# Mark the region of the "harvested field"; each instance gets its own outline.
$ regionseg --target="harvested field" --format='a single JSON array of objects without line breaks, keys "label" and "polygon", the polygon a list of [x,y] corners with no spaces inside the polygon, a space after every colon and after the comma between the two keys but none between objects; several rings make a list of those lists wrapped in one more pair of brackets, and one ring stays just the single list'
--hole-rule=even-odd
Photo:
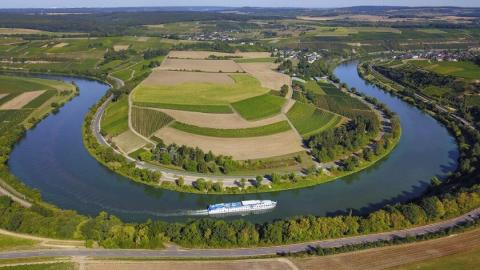
[{"label": "harvested field", "polygon": [[243,118],[239,115],[235,113],[225,114],[205,113],[176,110],[166,109],[157,109],[171,116],[177,121],[192,125],[205,127],[210,128],[226,129],[243,128],[248,128],[262,126],[285,120],[286,120],[285,116],[280,114],[273,117],[268,118],[257,121],[248,121]]},{"label": "harvested field", "polygon": [[149,40],[151,38],[147,37],[139,37],[138,36],[137,41],[141,42],[145,42]]},{"label": "harvested field", "polygon": [[142,147],[148,143],[143,139],[138,136],[130,130],[128,130],[113,138],[112,139],[112,140],[120,149],[126,153],[130,153]]},{"label": "harvested field", "polygon": [[214,154],[221,155],[219,154],[230,156],[237,160],[242,160],[266,158],[285,155],[303,151],[301,138],[292,130],[267,136],[248,138],[221,138],[196,135],[185,132],[168,127],[165,127],[156,132],[155,136],[163,139],[166,144],[175,143],[179,145],[187,145],[193,147],[198,147],[207,152],[211,150]]},{"label": "harvested field", "polygon": [[300,269],[333,269],[340,270],[371,269],[383,269],[429,259],[437,258],[476,248],[480,245],[480,229],[471,231],[438,239],[427,241],[381,248],[369,249],[361,251],[345,253],[329,256],[292,259]]},{"label": "harvested field", "polygon": [[0,100],[9,95],[8,93],[0,93]]},{"label": "harvested field", "polygon": [[211,55],[217,56],[220,57],[227,57],[252,58],[266,58],[270,57],[270,53],[268,52],[247,52],[225,53],[219,52],[203,51],[171,51],[168,55],[168,57],[173,58],[196,59],[206,59]]},{"label": "harvested field", "polygon": [[61,48],[65,47],[69,45],[69,43],[62,42],[57,44],[56,44],[52,47],[55,48]]},{"label": "harvested field", "polygon": [[142,82],[142,84],[149,85],[157,85],[161,84],[166,85],[176,85],[184,83],[206,83],[225,84],[227,85],[235,83],[233,79],[227,74],[223,73],[212,73],[190,72],[172,71],[155,69],[147,79]]},{"label": "harvested field", "polygon": [[238,64],[231,60],[215,60],[183,59],[177,59],[167,58],[158,69],[163,70],[189,71],[214,72],[228,72],[232,73],[239,72],[243,72],[242,68]]},{"label": "harvested field", "polygon": [[172,270],[199,270],[203,269],[214,270],[221,270],[225,269],[234,270],[242,270],[246,269],[259,270],[284,270],[295,269],[294,265],[286,259],[281,258],[279,259],[267,259],[245,260],[210,261],[145,261],[141,262],[137,261],[97,261],[87,262],[85,266],[85,270],[105,270],[109,269],[126,270],[136,269],[149,270],[167,269]]},{"label": "harvested field", "polygon": [[21,94],[6,102],[0,106],[0,110],[5,110],[20,109],[45,92],[45,90],[37,90],[39,91],[35,91],[25,92]]},{"label": "harvested field", "polygon": [[130,45],[114,45],[114,51],[121,51],[129,49]]},{"label": "harvested field", "polygon": [[274,70],[278,64],[271,63],[267,62],[261,62],[257,63],[238,63],[242,69],[256,78],[260,81],[262,86],[271,89],[276,90],[280,90],[281,86],[285,85],[291,85],[291,78],[287,75],[274,71]]}]

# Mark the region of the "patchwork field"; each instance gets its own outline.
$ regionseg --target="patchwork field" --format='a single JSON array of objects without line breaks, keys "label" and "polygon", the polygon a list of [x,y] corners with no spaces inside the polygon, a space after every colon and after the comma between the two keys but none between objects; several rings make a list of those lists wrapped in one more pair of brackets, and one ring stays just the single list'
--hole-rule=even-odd
[{"label": "patchwork field", "polygon": [[214,154],[230,156],[237,160],[258,159],[284,155],[304,151],[301,145],[301,140],[293,130],[266,136],[251,138],[222,138],[197,135],[185,132],[169,127],[165,127],[156,132],[155,136],[163,139],[168,144],[175,143],[179,145],[187,145],[193,147],[198,147],[205,151],[211,150]]},{"label": "patchwork field", "polygon": [[44,90],[39,90],[37,91],[33,91],[25,92],[4,103],[0,106],[0,110],[5,110],[20,109],[41,95],[46,91]]},{"label": "patchwork field", "polygon": [[301,135],[305,137],[316,134],[328,129],[333,128],[342,122],[342,117],[327,111],[320,110],[316,108],[312,105],[305,104],[300,102],[296,102],[294,106],[290,110],[287,114],[289,119]]},{"label": "patchwork field", "polygon": [[274,71],[274,69],[279,65],[274,63],[266,62],[261,62],[257,63],[239,63],[240,67],[246,72],[250,74],[260,81],[262,86],[274,90],[279,90],[284,85],[291,86],[291,80],[290,76]]},{"label": "patchwork field", "polygon": [[222,73],[211,73],[191,72],[171,71],[155,69],[152,73],[147,79],[142,82],[143,85],[153,86],[161,84],[166,85],[177,85],[185,83],[206,83],[219,84],[232,85],[236,82],[228,74]]},{"label": "patchwork field", "polygon": [[214,72],[225,72],[229,73],[244,72],[242,68],[238,64],[231,60],[213,60],[191,59],[179,59],[167,58],[163,63],[158,69],[165,70],[188,71]]},{"label": "patchwork field", "polygon": [[243,58],[247,59],[248,58],[270,58],[270,52],[246,52],[224,53],[220,52],[202,51],[171,51],[168,55],[168,57],[172,58],[195,59],[207,59],[211,56],[224,57]]},{"label": "patchwork field", "polygon": [[114,45],[114,51],[121,51],[129,49],[130,45]]}]

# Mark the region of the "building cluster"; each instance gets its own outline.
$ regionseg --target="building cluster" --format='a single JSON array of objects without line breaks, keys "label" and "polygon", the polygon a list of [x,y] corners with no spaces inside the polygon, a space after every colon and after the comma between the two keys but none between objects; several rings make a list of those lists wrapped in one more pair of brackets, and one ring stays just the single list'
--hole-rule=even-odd
[{"label": "building cluster", "polygon": [[187,35],[181,39],[200,41],[221,41],[226,42],[235,41],[238,39],[232,35],[235,30],[230,30],[232,31],[228,31],[216,32],[218,31],[210,32],[194,33]]},{"label": "building cluster", "polygon": [[472,60],[475,55],[473,51],[467,50],[457,50],[453,51],[447,50],[428,50],[430,51],[412,52],[405,53],[393,56],[393,59],[401,60],[406,59],[426,59],[438,61],[451,61],[456,62],[454,61]]},{"label": "building cluster", "polygon": [[303,56],[310,64],[318,60],[322,57],[321,53],[314,51],[315,52],[290,49],[274,49],[274,54],[276,57],[280,57],[284,59],[288,59],[292,60],[295,59],[299,59]]}]

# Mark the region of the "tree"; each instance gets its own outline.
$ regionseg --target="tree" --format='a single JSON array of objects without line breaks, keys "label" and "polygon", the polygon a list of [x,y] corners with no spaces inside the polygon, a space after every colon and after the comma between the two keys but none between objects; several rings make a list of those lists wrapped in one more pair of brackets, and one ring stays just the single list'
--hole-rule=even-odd
[{"label": "tree", "polygon": [[271,174],[271,180],[273,184],[277,184],[280,183],[281,179],[281,177],[277,172],[276,174],[275,172]]},{"label": "tree", "polygon": [[246,185],[247,180],[245,178],[241,178],[240,181],[240,185],[242,189],[244,189]]},{"label": "tree", "polygon": [[205,191],[207,188],[207,184],[205,180],[206,179],[200,178],[198,179],[194,182],[194,186],[200,191]]},{"label": "tree", "polygon": [[176,182],[177,186],[182,187],[184,185],[184,181],[185,182],[183,177],[181,175],[180,177],[176,179]]},{"label": "tree", "polygon": [[280,90],[280,95],[284,97],[286,96],[289,90],[289,89],[288,85],[284,84],[284,86],[283,84]]},{"label": "tree", "polygon": [[261,186],[262,185],[263,177],[261,176],[256,176],[255,180],[257,181],[255,183],[257,188]]},{"label": "tree", "polygon": [[213,186],[213,190],[217,192],[219,192],[223,191],[223,182],[219,181],[218,181],[214,183]]}]

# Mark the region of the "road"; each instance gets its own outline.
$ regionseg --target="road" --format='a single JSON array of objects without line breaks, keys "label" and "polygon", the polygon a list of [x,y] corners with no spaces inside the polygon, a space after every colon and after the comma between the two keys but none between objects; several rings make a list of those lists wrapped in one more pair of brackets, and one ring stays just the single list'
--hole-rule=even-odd
[{"label": "road", "polygon": [[205,258],[219,258],[274,255],[279,253],[296,252],[303,251],[317,246],[325,248],[337,247],[378,241],[383,240],[389,240],[394,238],[421,235],[446,229],[467,221],[480,218],[480,208],[456,218],[423,226],[408,229],[389,232],[349,237],[329,240],[325,240],[302,243],[268,247],[243,248],[223,249],[180,249],[174,246],[163,250],[132,250],[110,249],[87,249],[83,248],[73,249],[58,249],[0,252],[0,259],[30,258],[33,257],[69,257],[73,256],[77,257],[81,256],[96,257],[137,257],[141,258],[158,257],[167,257],[190,258],[200,257]]}]

